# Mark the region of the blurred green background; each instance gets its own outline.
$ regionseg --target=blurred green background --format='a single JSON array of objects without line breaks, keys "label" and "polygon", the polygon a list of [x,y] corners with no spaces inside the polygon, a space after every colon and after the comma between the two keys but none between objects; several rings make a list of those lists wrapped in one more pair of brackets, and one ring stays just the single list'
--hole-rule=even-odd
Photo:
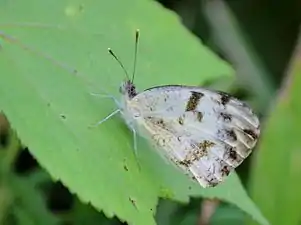
[{"label": "blurred green background", "polygon": [[[158,2],[166,11],[171,10],[180,16],[182,25],[213,51],[232,65],[236,72],[235,80],[226,78],[209,79],[205,85],[211,87],[227,91],[235,96],[248,102],[260,116],[262,123],[262,134],[260,142],[252,155],[236,170],[246,190],[258,208],[271,224],[292,225],[301,224],[301,146],[300,134],[301,120],[301,88],[300,55],[298,55],[298,44],[299,28],[301,17],[301,1],[257,1],[181,0],[162,0]],[[22,145],[15,131],[10,129],[9,124],[4,115],[0,115],[1,178],[0,191],[0,223],[5,225],[24,224],[57,224],[64,225],[95,224],[110,225],[127,224],[120,222],[117,218],[109,219],[89,205],[83,203],[60,182],[53,182],[48,174],[30,154],[27,146]],[[256,224],[253,220],[237,207],[218,199],[193,198],[189,203],[184,205],[170,200],[160,200],[155,217],[157,225],[225,225]],[[16,177],[14,185],[5,185],[9,176]]]}]

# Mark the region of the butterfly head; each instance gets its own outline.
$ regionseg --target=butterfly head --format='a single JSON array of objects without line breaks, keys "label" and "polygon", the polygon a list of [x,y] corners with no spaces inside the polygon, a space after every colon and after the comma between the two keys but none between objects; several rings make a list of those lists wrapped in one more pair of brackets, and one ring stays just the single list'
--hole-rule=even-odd
[{"label": "butterfly head", "polygon": [[130,99],[131,99],[137,95],[136,88],[132,81],[128,80],[125,80],[121,85],[119,90],[121,94],[127,96],[129,100]]}]

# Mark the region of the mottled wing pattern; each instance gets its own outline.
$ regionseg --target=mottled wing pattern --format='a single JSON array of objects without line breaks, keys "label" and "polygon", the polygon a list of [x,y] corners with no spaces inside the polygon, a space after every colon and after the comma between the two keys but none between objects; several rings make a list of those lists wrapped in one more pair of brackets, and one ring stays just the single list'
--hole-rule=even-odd
[{"label": "mottled wing pattern", "polygon": [[157,145],[157,148],[164,156],[172,161],[188,175],[193,179],[198,181],[204,187],[214,186],[219,183],[250,154],[257,141],[260,131],[259,120],[249,107],[244,103],[222,92],[215,92],[202,88],[182,86],[162,86],[146,90],[134,97],[131,101],[131,106],[135,107],[139,106],[140,116],[137,120],[138,127],[142,129],[140,133]]}]

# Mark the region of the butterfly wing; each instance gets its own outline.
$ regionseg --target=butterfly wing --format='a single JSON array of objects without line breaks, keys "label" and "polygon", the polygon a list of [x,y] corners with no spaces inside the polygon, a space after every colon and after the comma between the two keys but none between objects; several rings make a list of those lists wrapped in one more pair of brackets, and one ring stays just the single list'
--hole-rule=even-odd
[{"label": "butterfly wing", "polygon": [[142,135],[151,140],[151,143],[155,143],[158,149],[162,154],[193,179],[198,181],[203,187],[214,186],[219,183],[250,154],[257,141],[260,131],[258,118],[246,104],[224,93],[211,91],[203,88],[182,86],[162,86],[146,90],[134,97],[131,101],[130,107],[139,107],[140,116],[137,120]]}]

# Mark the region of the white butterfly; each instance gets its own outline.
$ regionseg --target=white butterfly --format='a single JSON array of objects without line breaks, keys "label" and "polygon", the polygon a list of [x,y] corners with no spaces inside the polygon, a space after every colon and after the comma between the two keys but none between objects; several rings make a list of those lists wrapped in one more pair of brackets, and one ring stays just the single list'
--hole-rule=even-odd
[{"label": "white butterfly", "polygon": [[258,118],[246,104],[227,94],[222,92],[208,90],[204,88],[190,86],[172,85],[153,87],[138,93],[133,82],[135,71],[138,38],[140,32],[137,30],[136,34],[134,68],[133,76],[130,80],[127,72],[122,64],[115,54],[109,49],[110,53],[118,62],[126,74],[126,79],[120,87],[121,101],[110,95],[106,96],[113,99],[119,108],[96,124],[102,123],[120,112],[129,128],[133,131],[134,141],[134,148],[137,152],[137,143],[136,138],[137,134],[149,140],[164,157],[170,160],[185,173],[198,182],[202,187],[208,187],[217,185],[247,157],[256,143],[260,133],[260,126]]}]

